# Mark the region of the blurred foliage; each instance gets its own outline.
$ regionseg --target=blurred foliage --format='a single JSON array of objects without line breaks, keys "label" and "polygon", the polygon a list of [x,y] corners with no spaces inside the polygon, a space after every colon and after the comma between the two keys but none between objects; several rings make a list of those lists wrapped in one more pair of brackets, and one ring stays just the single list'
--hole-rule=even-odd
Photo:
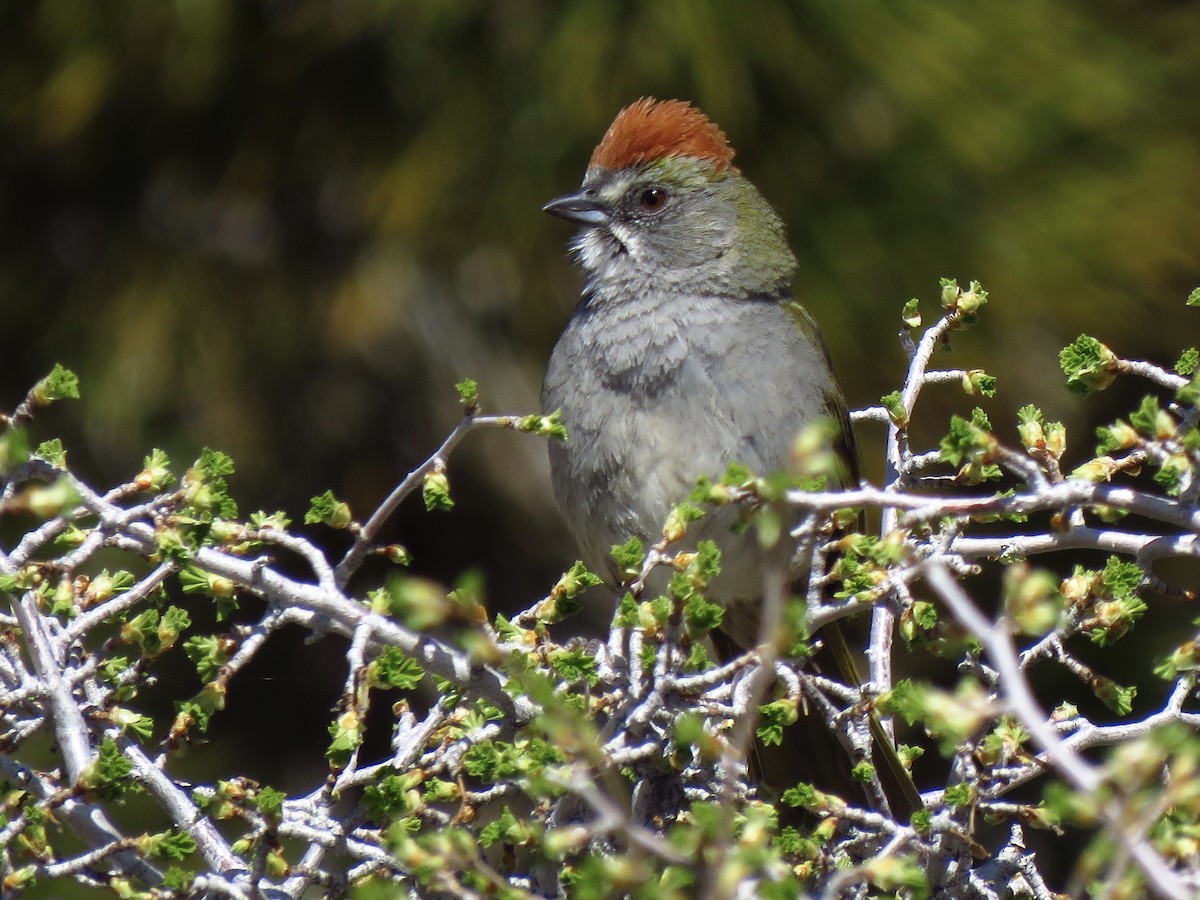
[{"label": "blurred foliage", "polygon": [[[403,472],[426,456],[460,413],[452,384],[471,375],[491,411],[536,412],[542,365],[578,294],[562,226],[537,212],[541,203],[578,182],[591,147],[621,105],[643,94],[691,98],[726,129],[744,169],[785,216],[801,265],[798,290],[823,325],[852,405],[867,405],[897,382],[903,361],[890,311],[943,275],[984,281],[995,303],[988,325],[963,339],[977,363],[1001,379],[992,409],[998,429],[1031,400],[1075,430],[1106,416],[1062,390],[1056,350],[1085,329],[1123,353],[1170,363],[1185,325],[1181,298],[1200,281],[1200,17],[1195,3],[960,2],[585,2],[416,0],[107,2],[48,0],[0,7],[0,406],[11,406],[53,360],[76,368],[88,390],[84,425],[68,444],[75,466],[103,480],[131,472],[154,444],[189,457],[201,446],[219,446],[239,460],[241,486],[249,502],[296,511],[327,487],[365,516]],[[405,538],[422,564],[448,575],[469,562],[483,564],[514,603],[544,588],[571,553],[548,500],[541,441],[487,435],[456,460],[454,528],[428,524]],[[878,436],[865,427],[866,473],[878,478]]]}]

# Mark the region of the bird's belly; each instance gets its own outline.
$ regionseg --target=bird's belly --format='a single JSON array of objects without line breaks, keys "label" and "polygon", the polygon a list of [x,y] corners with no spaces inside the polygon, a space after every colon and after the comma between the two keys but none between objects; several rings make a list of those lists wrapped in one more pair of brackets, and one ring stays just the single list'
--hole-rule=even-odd
[{"label": "bird's belly", "polygon": [[[571,438],[551,447],[551,464],[556,492],[590,569],[615,575],[610,548],[636,536],[648,545],[660,539],[665,521],[674,506],[687,500],[699,477],[719,478],[731,462],[745,462],[737,454],[745,449],[744,437],[729,433],[729,426],[693,399],[664,397],[656,404],[623,404],[611,397],[576,410],[563,409]],[[739,534],[732,530],[743,510],[738,507],[704,508],[704,517],[690,525],[687,536],[672,549],[692,550],[700,540],[714,540],[722,552],[722,571],[710,592],[719,603],[759,595],[762,586],[761,555],[752,529]],[[652,576],[647,589],[665,593],[668,570]]]}]

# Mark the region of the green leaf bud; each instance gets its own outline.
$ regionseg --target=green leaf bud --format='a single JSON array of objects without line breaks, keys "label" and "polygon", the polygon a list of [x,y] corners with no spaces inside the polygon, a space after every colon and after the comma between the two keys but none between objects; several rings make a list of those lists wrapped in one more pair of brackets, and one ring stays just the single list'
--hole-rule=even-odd
[{"label": "green leaf bud", "polygon": [[1060,366],[1067,378],[1068,389],[1077,393],[1085,393],[1102,390],[1108,387],[1116,377],[1118,359],[1109,348],[1094,338],[1087,335],[1082,335],[1061,351],[1059,357]]},{"label": "green leaf bud", "polygon": [[423,498],[426,511],[440,510],[445,511],[450,510],[455,504],[450,494],[450,488],[448,478],[444,472],[435,469],[425,475],[423,483]]},{"label": "green leaf bud", "polygon": [[324,524],[334,528],[340,529],[348,527],[353,521],[352,513],[347,503],[337,500],[330,489],[323,494],[310,499],[310,509],[305,514],[304,520],[305,524]]},{"label": "green leaf bud", "polygon": [[36,406],[46,406],[53,402],[64,399],[79,399],[78,378],[74,373],[59,364],[55,364],[51,373],[40,380],[30,392],[30,400]]}]

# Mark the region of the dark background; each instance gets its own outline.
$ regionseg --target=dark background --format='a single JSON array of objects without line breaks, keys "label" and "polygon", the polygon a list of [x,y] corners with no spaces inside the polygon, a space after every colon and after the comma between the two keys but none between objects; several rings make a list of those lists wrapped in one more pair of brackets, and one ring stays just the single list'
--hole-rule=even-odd
[{"label": "dark background", "polygon": [[[1200,282],[1200,9],[1196,3],[905,0],[860,2],[451,2],[182,0],[176,3],[48,0],[0,6],[0,408],[9,410],[56,361],[81,375],[83,401],[48,410],[37,431],[64,434],[73,467],[101,488],[131,477],[154,445],[186,464],[206,445],[231,453],[240,468],[232,483],[244,510],[284,508],[298,521],[312,496],[330,488],[364,519],[404,473],[427,457],[460,415],[453,382],[476,377],[488,412],[536,412],[542,366],[576,299],[579,281],[564,252],[570,228],[538,212],[543,202],[579,183],[589,152],[619,107],[645,94],[692,99],[726,129],[743,170],[783,214],[801,265],[796,289],[822,325],[851,406],[867,406],[901,383],[904,360],[896,338],[902,301],[921,296],[927,323],[935,319],[939,276],[981,280],[992,296],[979,327],[959,338],[945,364],[984,368],[1000,378],[1000,397],[984,402],[1000,435],[1015,441],[1015,408],[1033,401],[1067,422],[1075,460],[1091,448],[1091,429],[1136,401],[1141,384],[1082,400],[1064,391],[1056,351],[1084,330],[1126,355],[1168,364],[1197,339],[1197,317],[1182,301]],[[450,463],[456,509],[432,515],[410,502],[388,534],[415,552],[415,569],[448,582],[477,567],[495,608],[526,607],[575,556],[549,497],[542,440],[505,433],[474,434]],[[275,651],[302,661],[308,675],[247,674],[239,710],[319,740],[343,677],[342,647],[296,641]],[[266,756],[242,746],[267,781],[293,787],[313,783],[278,745]],[[947,386],[929,392],[932,423],[974,402]],[[866,475],[881,477],[881,427],[860,428]]]}]

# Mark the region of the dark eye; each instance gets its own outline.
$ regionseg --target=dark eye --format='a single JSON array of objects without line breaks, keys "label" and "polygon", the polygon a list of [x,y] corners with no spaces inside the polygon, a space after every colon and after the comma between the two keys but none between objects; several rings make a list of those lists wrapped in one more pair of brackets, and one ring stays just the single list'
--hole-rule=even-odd
[{"label": "dark eye", "polygon": [[668,197],[666,191],[658,187],[651,187],[644,190],[640,196],[639,201],[642,208],[647,211],[656,211],[662,208],[666,204]]}]

